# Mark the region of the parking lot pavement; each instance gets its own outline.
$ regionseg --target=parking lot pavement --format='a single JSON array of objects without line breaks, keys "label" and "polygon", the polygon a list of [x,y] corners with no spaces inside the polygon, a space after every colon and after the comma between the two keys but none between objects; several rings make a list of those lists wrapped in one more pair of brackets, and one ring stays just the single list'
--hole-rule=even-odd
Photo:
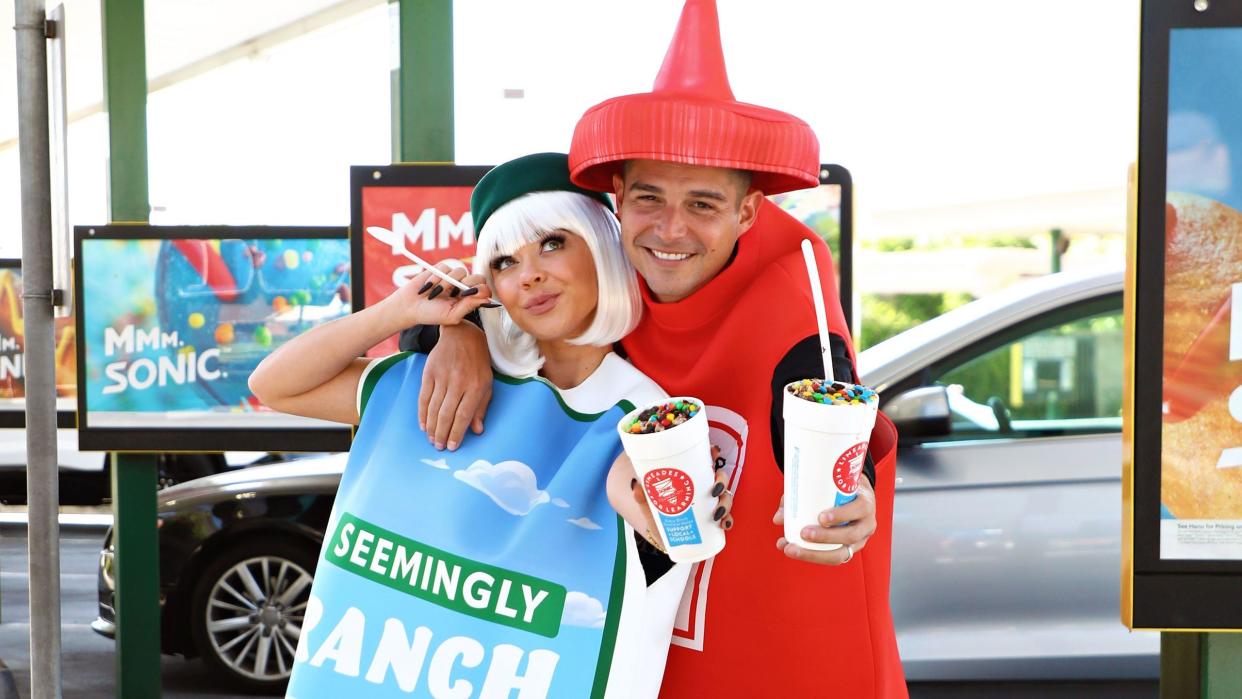
[{"label": "parking lot pavement", "polygon": [[[97,699],[115,696],[115,650],[113,641],[100,636],[90,629],[90,624],[97,616],[96,569],[103,530],[96,528],[63,528],[61,534],[62,694],[67,699]],[[22,697],[28,697],[30,690],[29,655],[28,560],[25,527],[6,526],[0,529],[0,657],[10,668]],[[195,697],[228,697],[240,699],[244,696],[214,686],[200,661],[164,656],[161,663],[163,696],[169,699],[189,699]]]}]

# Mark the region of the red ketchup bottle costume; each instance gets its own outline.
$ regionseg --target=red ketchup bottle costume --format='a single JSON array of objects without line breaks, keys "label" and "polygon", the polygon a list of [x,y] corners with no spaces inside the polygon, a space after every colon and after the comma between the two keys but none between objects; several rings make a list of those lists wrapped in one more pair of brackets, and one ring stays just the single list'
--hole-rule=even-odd
[{"label": "red ketchup bottle costume", "polygon": [[[823,566],[790,559],[773,545],[781,531],[770,522],[783,493],[783,476],[772,445],[773,373],[794,348],[816,333],[816,320],[799,245],[804,238],[814,242],[831,332],[843,339],[851,364],[855,358],[841,309],[829,249],[810,229],[765,199],[754,226],[740,237],[734,259],[713,279],[682,301],[660,304],[643,284],[645,307],[642,324],[622,342],[632,362],[672,395],[693,395],[707,402],[714,443],[727,459],[737,523],[722,554],[695,567],[676,625],[661,695],[668,698],[786,697],[901,698],[907,697],[888,602],[896,437],[892,423],[881,414],[871,437],[878,528],[865,547],[845,565]],[[769,195],[818,185],[819,145],[808,124],[788,114],[734,100],[725,71],[714,0],[688,0],[652,92],[614,98],[589,109],[577,124],[569,156],[574,183],[598,191],[612,191],[612,177],[627,159],[646,159],[751,171],[753,186]]]}]

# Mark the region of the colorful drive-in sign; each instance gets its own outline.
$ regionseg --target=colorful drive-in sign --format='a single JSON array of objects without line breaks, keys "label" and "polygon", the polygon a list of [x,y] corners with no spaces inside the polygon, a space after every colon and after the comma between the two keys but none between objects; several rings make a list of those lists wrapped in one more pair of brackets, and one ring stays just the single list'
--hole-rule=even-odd
[{"label": "colorful drive-in sign", "polygon": [[[25,392],[24,350],[25,346],[25,328],[22,298],[22,278],[19,260],[0,260],[0,421],[24,424]],[[55,318],[54,352],[56,396],[58,410],[72,411],[76,394],[76,359],[73,317]],[[4,420],[12,416],[16,421]]]},{"label": "colorful drive-in sign", "polygon": [[1138,168],[1132,182],[1132,210],[1126,292],[1127,356],[1123,438],[1122,621],[1132,629],[1189,630],[1242,629],[1242,608],[1236,604],[1236,591],[1242,583],[1242,78],[1235,68],[1242,60],[1242,5],[1192,2],[1143,3]]},{"label": "colorful drive-in sign", "polygon": [[[259,444],[239,444],[225,436],[262,431],[330,430],[339,436],[347,434],[340,426],[272,411],[256,400],[246,384],[250,373],[262,358],[292,337],[351,312],[349,248],[344,229],[197,228],[114,226],[78,229],[75,267],[79,284],[79,419],[83,448],[100,448],[93,439],[100,434],[115,436],[131,449],[205,449],[320,450],[303,438]],[[195,431],[211,432],[193,446]]]},{"label": "colorful drive-in sign", "polygon": [[1171,31],[1164,256],[1163,411],[1161,442],[1161,517],[1160,554],[1162,559],[1242,559],[1242,307],[1242,137],[1242,82],[1231,67],[1242,61],[1242,28],[1180,29]]}]

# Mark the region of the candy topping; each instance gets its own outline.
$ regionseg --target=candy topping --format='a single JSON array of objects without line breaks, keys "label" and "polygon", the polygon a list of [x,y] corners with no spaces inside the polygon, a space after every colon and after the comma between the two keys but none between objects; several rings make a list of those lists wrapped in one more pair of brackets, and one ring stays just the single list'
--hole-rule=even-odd
[{"label": "candy topping", "polygon": [[878,399],[878,394],[873,390],[865,386],[849,384],[838,382],[829,382],[819,379],[804,379],[790,384],[787,389],[790,393],[802,399],[817,403],[835,405],[857,405],[875,403]]},{"label": "candy topping", "polygon": [[673,401],[650,407],[638,413],[635,417],[624,429],[627,433],[636,434],[648,434],[663,431],[684,423],[700,412],[702,408],[699,404],[689,401]]}]

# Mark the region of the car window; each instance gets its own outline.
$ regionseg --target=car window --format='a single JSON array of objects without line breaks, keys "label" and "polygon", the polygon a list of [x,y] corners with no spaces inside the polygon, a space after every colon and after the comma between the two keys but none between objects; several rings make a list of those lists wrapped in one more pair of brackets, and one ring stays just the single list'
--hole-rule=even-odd
[{"label": "car window", "polygon": [[1099,312],[1093,313],[1037,327],[1011,341],[953,365],[941,367],[931,376],[932,382],[947,386],[953,429],[947,440],[1052,436],[1120,431],[1122,422],[1123,320],[1121,309]]}]

